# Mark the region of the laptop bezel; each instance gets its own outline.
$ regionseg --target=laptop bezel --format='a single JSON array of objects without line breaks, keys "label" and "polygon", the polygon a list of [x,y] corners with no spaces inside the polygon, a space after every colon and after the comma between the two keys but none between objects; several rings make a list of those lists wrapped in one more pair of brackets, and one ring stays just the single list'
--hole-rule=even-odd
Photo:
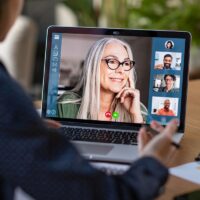
[{"label": "laptop bezel", "polygon": [[116,128],[126,130],[137,130],[144,124],[114,122],[110,122],[93,120],[86,120],[66,118],[65,120],[64,118],[48,117],[46,115],[47,104],[48,88],[49,74],[52,39],[52,33],[60,33],[81,34],[90,34],[110,36],[131,36],[150,37],[154,37],[177,38],[181,38],[185,39],[185,47],[183,76],[182,93],[182,105],[180,117],[180,125],[177,132],[183,133],[185,128],[185,122],[186,106],[187,96],[188,80],[190,49],[191,33],[184,31],[152,30],[136,30],[130,29],[108,28],[100,28],[78,27],[72,27],[54,26],[50,26],[47,30],[46,44],[45,57],[43,77],[42,104],[42,110],[41,115],[43,118],[52,119],[60,122],[64,124],[76,125],[79,124],[79,126],[101,127],[112,128]]}]

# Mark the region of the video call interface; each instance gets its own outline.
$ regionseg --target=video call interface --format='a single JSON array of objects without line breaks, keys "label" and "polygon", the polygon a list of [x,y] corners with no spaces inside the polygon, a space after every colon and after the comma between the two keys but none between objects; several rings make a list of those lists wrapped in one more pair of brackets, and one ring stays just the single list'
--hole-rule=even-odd
[{"label": "video call interface", "polygon": [[[181,107],[184,59],[185,39],[179,38],[149,37],[98,35],[81,34],[53,33],[52,37],[50,58],[49,75],[47,97],[46,117],[57,118],[107,121],[116,122],[149,124],[152,120],[156,120],[164,125],[173,118],[180,119]],[[127,52],[118,54],[116,46],[113,51],[110,44],[111,53],[104,58],[106,46],[100,57],[92,55],[96,61],[86,62],[87,56],[91,53],[90,49],[95,43],[105,38],[115,38],[128,44],[132,53],[132,57]],[[106,94],[103,99],[100,92],[105,90],[112,94],[112,108],[100,112],[103,103],[100,101],[107,101]],[[91,84],[83,84],[83,79],[89,81]],[[98,65],[93,69],[95,64]],[[137,113],[133,112],[137,109]]]}]

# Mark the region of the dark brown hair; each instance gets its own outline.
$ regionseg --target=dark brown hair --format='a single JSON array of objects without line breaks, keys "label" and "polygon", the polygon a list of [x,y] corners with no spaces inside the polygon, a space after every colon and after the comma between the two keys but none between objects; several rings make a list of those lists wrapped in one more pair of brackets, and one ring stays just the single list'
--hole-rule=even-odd
[{"label": "dark brown hair", "polygon": [[0,0],[0,20],[1,20],[3,8],[4,5],[2,5],[6,3],[5,2],[4,0]]},{"label": "dark brown hair", "polygon": [[176,76],[173,74],[167,74],[164,76],[164,80],[166,80],[167,76],[171,77],[173,80],[174,81],[176,81]]}]

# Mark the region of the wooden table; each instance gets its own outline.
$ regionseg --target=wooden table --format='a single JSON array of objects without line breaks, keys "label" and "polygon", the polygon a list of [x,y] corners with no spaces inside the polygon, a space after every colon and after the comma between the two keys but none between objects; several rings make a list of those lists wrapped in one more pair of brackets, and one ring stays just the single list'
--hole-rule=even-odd
[{"label": "wooden table", "polygon": [[[172,160],[170,161],[169,166],[171,167],[190,162],[194,161],[194,157],[196,157],[200,151],[200,80],[197,80],[189,82],[188,95],[187,107],[186,118],[186,126],[185,135],[181,142],[181,150],[177,151]],[[164,194],[163,194],[156,200],[169,200],[173,199],[174,196],[197,189],[200,189],[200,185],[194,184],[190,182],[174,176],[170,176],[166,186]]]}]

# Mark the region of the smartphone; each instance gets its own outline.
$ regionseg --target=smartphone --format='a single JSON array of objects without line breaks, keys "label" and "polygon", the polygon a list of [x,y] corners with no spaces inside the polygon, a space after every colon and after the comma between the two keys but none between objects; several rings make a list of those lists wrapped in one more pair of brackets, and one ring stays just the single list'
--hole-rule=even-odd
[{"label": "smartphone", "polygon": [[183,194],[184,195],[177,196],[173,199],[176,200],[200,200],[200,190],[196,190],[196,191],[191,192]]}]

